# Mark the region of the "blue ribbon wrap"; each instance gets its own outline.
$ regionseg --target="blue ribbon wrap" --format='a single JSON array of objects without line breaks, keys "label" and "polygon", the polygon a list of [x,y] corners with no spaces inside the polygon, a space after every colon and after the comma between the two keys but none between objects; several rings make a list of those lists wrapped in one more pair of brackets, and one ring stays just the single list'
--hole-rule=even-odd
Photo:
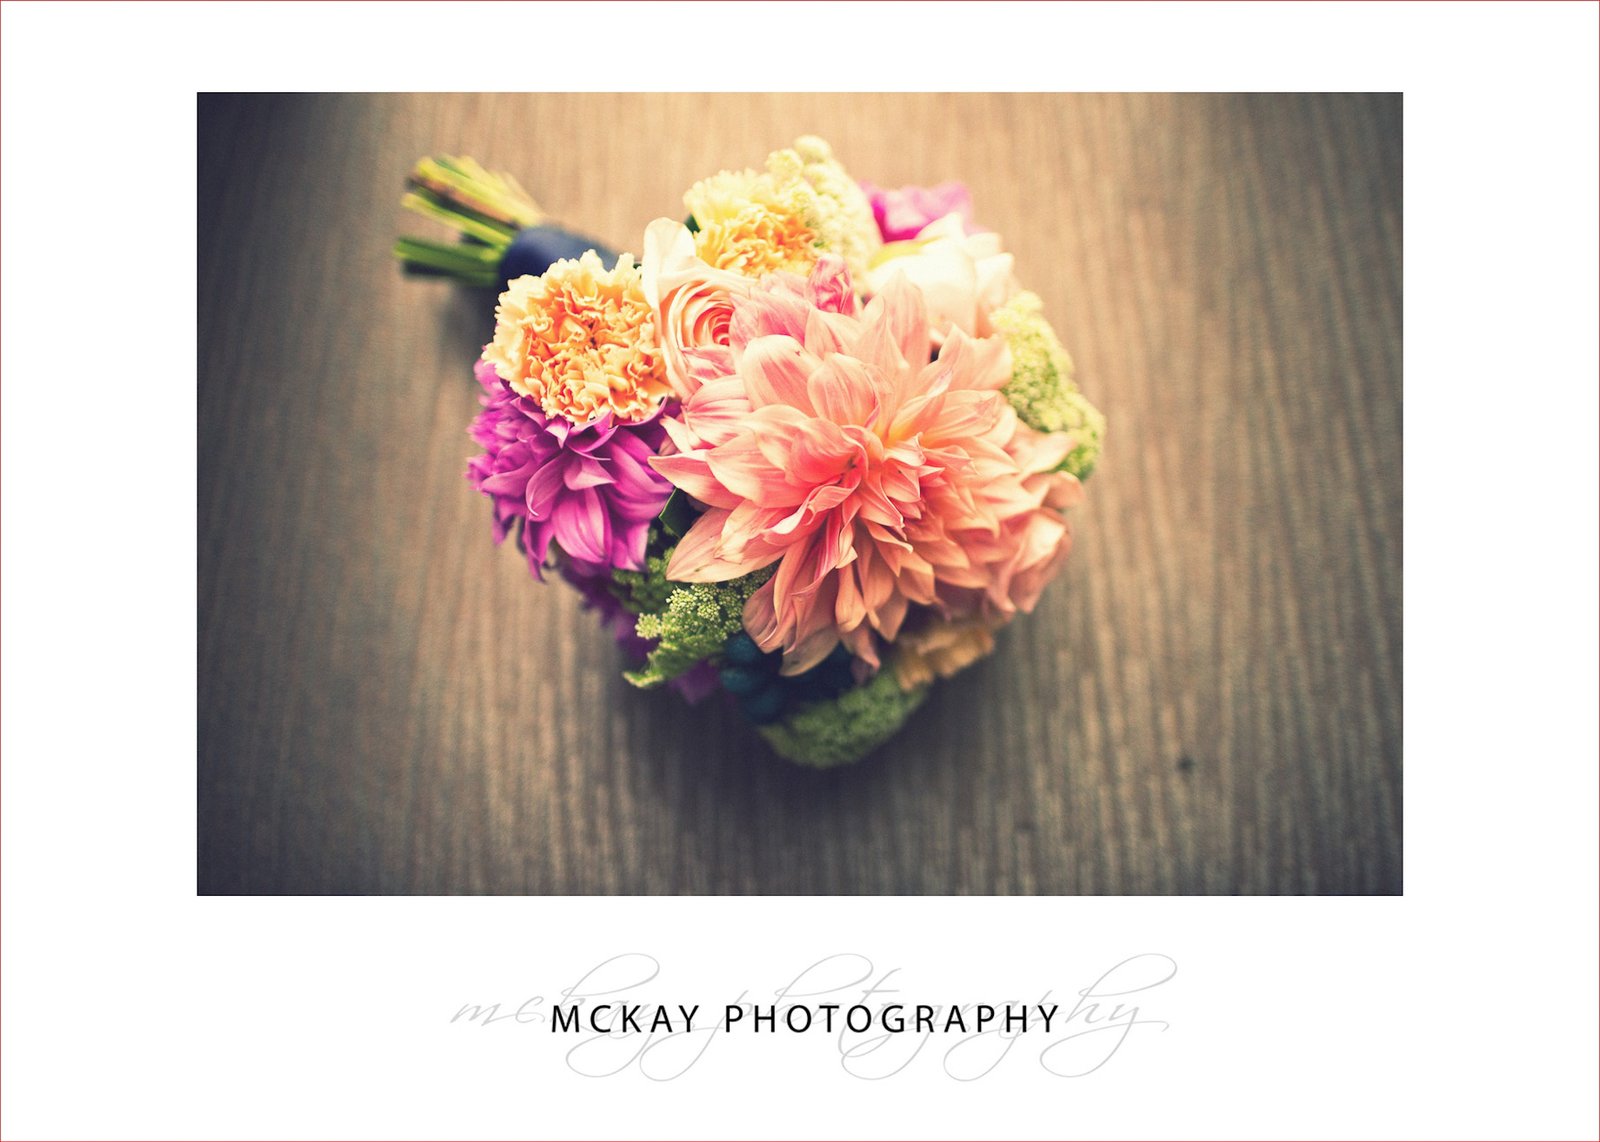
[{"label": "blue ribbon wrap", "polygon": [[524,275],[541,275],[555,262],[562,259],[577,259],[586,251],[593,250],[608,269],[614,266],[619,254],[593,239],[552,225],[538,225],[520,230],[503,256],[500,265],[501,275],[508,282]]}]

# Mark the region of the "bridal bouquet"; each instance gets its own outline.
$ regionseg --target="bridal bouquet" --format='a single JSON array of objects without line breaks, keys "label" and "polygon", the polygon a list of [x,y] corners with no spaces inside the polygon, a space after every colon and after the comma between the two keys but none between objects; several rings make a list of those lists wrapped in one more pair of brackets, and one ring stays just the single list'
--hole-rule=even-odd
[{"label": "bridal bouquet", "polygon": [[808,136],[769,156],[762,170],[720,171],[685,193],[686,221],[660,217],[643,232],[640,261],[551,223],[513,180],[460,158],[421,161],[404,204],[458,230],[457,242],[400,239],[395,251],[407,268],[500,289],[494,334],[475,367],[483,408],[469,431],[481,450],[468,464],[468,481],[491,501],[495,540],[514,535],[535,579],[553,571],[581,592],[636,661],[626,677],[639,688],[673,685],[693,701],[722,690],[784,758],[823,767],[859,759],[891,736],[921,704],[932,685],[993,651],[997,629],[1033,607],[1070,550],[1070,513],[1100,450],[1106,421],[1083,397],[1039,297],[1020,288],[999,236],[973,225],[971,197],[959,183],[888,191],[852,180],[822,140]]}]

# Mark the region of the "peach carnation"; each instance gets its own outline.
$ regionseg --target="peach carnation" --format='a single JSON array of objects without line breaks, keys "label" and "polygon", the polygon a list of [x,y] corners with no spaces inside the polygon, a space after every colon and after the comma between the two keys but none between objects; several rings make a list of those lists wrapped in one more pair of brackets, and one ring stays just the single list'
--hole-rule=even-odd
[{"label": "peach carnation", "polygon": [[877,639],[893,641],[912,604],[930,608],[946,620],[980,619],[993,627],[1031,606],[1069,547],[1070,532],[1062,512],[1080,495],[1076,478],[1054,470],[1073,443],[1065,434],[1039,434],[1021,424],[999,390],[1010,377],[1010,355],[1000,338],[978,340],[954,329],[931,364],[928,317],[920,291],[901,276],[891,280],[858,318],[848,289],[837,291],[844,263],[830,255],[821,260],[808,283],[778,274],[733,303],[729,350],[733,376],[706,381],[683,412],[692,418],[695,403],[713,399],[721,411],[710,432],[686,420],[665,422],[682,453],[651,460],[659,473],[709,507],[680,542],[666,572],[669,580],[723,582],[776,563],[777,570],[746,604],[744,626],[761,649],[784,651],[784,673],[799,674],[824,659],[841,641],[871,666],[878,666]]},{"label": "peach carnation", "polygon": [[804,273],[826,252],[843,257],[853,276],[862,277],[882,242],[869,200],[823,140],[810,134],[796,140],[794,146],[770,153],[763,171],[723,171],[692,186],[683,198],[697,228],[693,241],[695,250],[707,264],[751,277],[777,271]]},{"label": "peach carnation", "polygon": [[526,275],[511,282],[498,301],[494,338],[481,355],[516,393],[536,400],[546,414],[584,426],[609,412],[618,422],[635,423],[654,415],[669,388],[655,333],[653,312],[644,295],[640,275],[630,255],[624,253],[609,272],[592,250],[577,259],[559,259],[541,276]]},{"label": "peach carnation", "polygon": [[804,181],[780,182],[769,173],[746,170],[737,172],[725,171],[697,183],[685,195],[685,203],[696,223],[695,248],[700,257],[712,266],[752,277],[773,271],[806,271],[816,260],[817,235],[805,220],[814,194]]}]

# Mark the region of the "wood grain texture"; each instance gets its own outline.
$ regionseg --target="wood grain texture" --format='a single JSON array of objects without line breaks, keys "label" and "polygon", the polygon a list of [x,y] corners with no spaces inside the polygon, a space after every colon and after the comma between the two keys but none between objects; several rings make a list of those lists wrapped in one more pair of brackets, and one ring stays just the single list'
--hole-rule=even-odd
[{"label": "wood grain texture", "polygon": [[[1401,102],[1399,96],[564,95],[202,96],[199,102],[199,625],[198,888],[203,893],[1368,894],[1401,892]],[[612,646],[566,588],[532,584],[517,552],[491,545],[487,504],[463,480],[476,393],[469,366],[492,321],[492,297],[400,276],[387,252],[395,234],[427,227],[397,207],[403,176],[419,155],[460,152],[516,174],[553,214],[625,249],[700,176],[748,164],[806,131],[825,135],[855,175],[886,185],[964,178],[1074,355],[1083,387],[1110,418],[1108,446],[1078,517],[1075,554],[1033,616],[1009,629],[996,656],[942,686],[912,728],[860,766],[818,773],[777,761],[734,711],[631,690]]]}]

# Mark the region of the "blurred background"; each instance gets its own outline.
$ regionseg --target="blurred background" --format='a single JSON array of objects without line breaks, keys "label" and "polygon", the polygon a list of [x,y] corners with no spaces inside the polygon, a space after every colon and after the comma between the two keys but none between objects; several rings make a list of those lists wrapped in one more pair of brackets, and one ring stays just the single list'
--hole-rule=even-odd
[{"label": "blurred background", "polygon": [[[203,893],[864,894],[1389,894],[1401,892],[1401,372],[1402,110],[1399,95],[200,95],[199,100],[198,890]],[[999,231],[1076,361],[1082,390],[1110,419],[1107,445],[1077,516],[1074,554],[1035,612],[1003,633],[997,654],[940,686],[907,730],[860,765],[820,773],[779,761],[733,709],[630,688],[613,644],[565,585],[533,583],[519,552],[491,544],[489,505],[463,479],[477,392],[470,366],[493,325],[493,294],[402,277],[388,253],[397,233],[439,234],[397,206],[410,165],[427,153],[465,154],[514,175],[552,216],[634,254],[651,219],[682,216],[683,190],[717,169],[753,166],[803,133],[822,134],[854,176],[885,186],[967,181],[982,224]]]}]

